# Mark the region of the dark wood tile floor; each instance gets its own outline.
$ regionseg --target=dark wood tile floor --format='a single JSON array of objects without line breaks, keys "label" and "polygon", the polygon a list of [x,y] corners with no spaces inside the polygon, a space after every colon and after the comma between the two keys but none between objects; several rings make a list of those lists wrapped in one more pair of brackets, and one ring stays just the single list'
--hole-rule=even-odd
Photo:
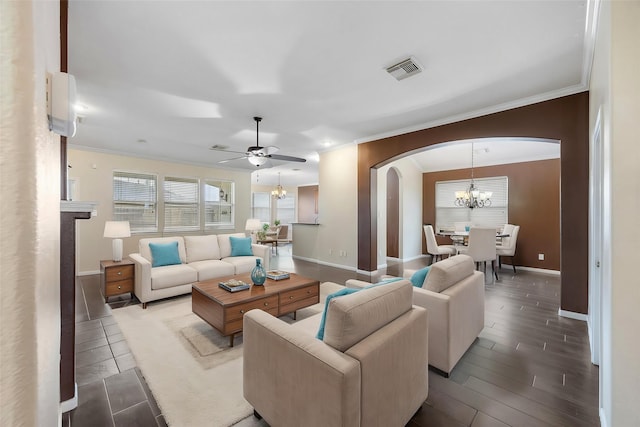
[{"label": "dark wood tile floor", "polygon": [[[587,329],[584,322],[559,317],[560,277],[520,270],[514,275],[509,266],[503,266],[499,281],[491,281],[491,270],[487,270],[485,329],[451,373],[450,379],[431,371],[429,397],[406,427],[587,426],[599,426],[598,407],[598,367],[591,365]],[[124,305],[138,303],[135,298],[112,299],[106,305],[100,293],[99,276],[78,277],[77,300],[77,379],[79,390],[79,407],[64,416],[63,426],[162,426],[166,424],[111,314],[111,310]],[[291,246],[278,247],[278,256],[272,259],[271,267],[290,271],[320,280],[341,283],[350,278],[368,279],[354,272],[291,259]],[[426,258],[404,264],[390,263],[384,274],[401,275],[403,268],[418,268],[430,261]],[[234,427],[266,427],[266,423],[250,416]]]}]

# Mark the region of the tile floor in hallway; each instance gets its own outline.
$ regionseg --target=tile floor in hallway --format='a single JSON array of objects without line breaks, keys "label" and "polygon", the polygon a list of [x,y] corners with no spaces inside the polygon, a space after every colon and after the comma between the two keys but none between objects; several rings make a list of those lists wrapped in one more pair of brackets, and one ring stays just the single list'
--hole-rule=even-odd
[{"label": "tile floor in hallway", "polygon": [[[503,266],[499,281],[491,281],[491,272],[487,270],[485,327],[480,336],[463,357],[448,379],[430,371],[429,397],[407,427],[465,426],[480,427],[497,426],[598,426],[598,368],[590,363],[587,329],[584,322],[558,317],[560,286],[559,276],[520,270],[514,275],[509,266]],[[135,298],[121,297],[111,298],[106,305],[101,294],[99,276],[83,276],[78,278],[76,291],[76,363],[79,403],[78,408],[63,415],[63,426],[133,426],[152,427],[167,425],[110,312],[124,305],[139,303]],[[367,279],[355,272],[292,259],[289,245],[278,248],[278,256],[273,255],[271,267],[290,271],[320,280],[341,283],[350,278]],[[400,275],[403,268],[418,268],[429,263],[427,257],[403,265],[390,261],[385,274]],[[266,423],[251,416],[238,423],[234,427],[266,427]]]}]

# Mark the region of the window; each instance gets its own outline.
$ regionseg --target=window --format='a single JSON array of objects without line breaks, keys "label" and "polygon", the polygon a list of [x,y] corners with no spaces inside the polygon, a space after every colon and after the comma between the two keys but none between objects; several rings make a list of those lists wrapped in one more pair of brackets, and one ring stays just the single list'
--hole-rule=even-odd
[{"label": "window", "polygon": [[270,204],[271,196],[269,192],[253,192],[252,195],[251,210],[252,214],[252,218],[260,219],[261,222],[266,223],[270,223]]},{"label": "window", "polygon": [[154,175],[125,172],[114,172],[113,179],[113,220],[122,221],[129,221],[131,232],[157,232],[157,177]]},{"label": "window", "polygon": [[454,206],[455,192],[468,188],[470,184],[470,179],[464,180],[436,182],[436,198],[435,202],[436,212],[436,223],[435,228],[436,232],[443,230],[453,230],[455,222],[470,222],[478,226],[501,228],[508,222],[508,177],[497,177],[474,179],[474,183],[483,191],[492,191],[491,206],[473,209]]},{"label": "window", "polygon": [[165,177],[163,185],[164,209],[164,231],[188,230],[199,229],[199,201],[198,180],[190,178]]},{"label": "window", "polygon": [[204,184],[204,204],[205,228],[225,226],[234,226],[234,183],[229,181],[210,180],[206,180]]},{"label": "window", "polygon": [[277,205],[276,212],[276,219],[280,220],[282,224],[290,224],[295,222],[295,212],[296,200],[295,195],[291,194],[287,194],[286,198],[274,200]]}]

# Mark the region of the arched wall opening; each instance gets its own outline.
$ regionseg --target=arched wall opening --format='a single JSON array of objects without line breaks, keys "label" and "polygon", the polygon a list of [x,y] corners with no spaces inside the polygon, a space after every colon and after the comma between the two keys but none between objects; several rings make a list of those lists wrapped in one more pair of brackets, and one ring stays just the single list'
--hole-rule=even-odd
[{"label": "arched wall opening", "polygon": [[[360,144],[358,148],[358,270],[374,271],[376,267],[377,241],[377,181],[376,168],[415,150],[448,141],[488,137],[536,137],[561,141],[560,200],[561,205],[560,224],[561,257],[560,264],[562,289],[561,294],[561,310],[579,313],[588,313],[588,242],[589,144],[588,138],[589,106],[588,91],[576,94],[458,122]],[[540,206],[540,215],[544,215],[544,208]]]}]

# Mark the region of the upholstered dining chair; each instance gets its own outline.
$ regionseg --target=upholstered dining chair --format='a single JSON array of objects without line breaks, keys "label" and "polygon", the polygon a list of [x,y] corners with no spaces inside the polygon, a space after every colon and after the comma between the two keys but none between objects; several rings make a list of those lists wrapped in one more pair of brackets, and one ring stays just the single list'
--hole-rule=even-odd
[{"label": "upholstered dining chair", "polygon": [[497,252],[496,245],[496,228],[475,227],[470,228],[468,246],[464,247],[458,247],[458,253],[462,253],[471,256],[478,268],[480,262],[483,262],[486,270],[486,262],[491,261],[492,270],[496,280],[499,280],[496,265]]},{"label": "upholstered dining chair", "polygon": [[454,245],[438,245],[432,225],[426,225],[422,228],[424,228],[425,237],[426,239],[427,251],[432,257],[432,263],[437,261],[439,256],[442,260],[442,256],[446,254],[447,256],[456,255],[457,251]]},{"label": "upholstered dining chair", "polygon": [[[502,245],[497,245],[496,250],[498,258],[498,264],[501,269],[501,256],[509,256],[511,259],[511,263],[515,275],[516,272],[516,268],[514,260],[514,257],[516,249],[517,239],[520,227],[520,226],[506,224],[503,233],[505,234],[509,234],[509,236],[504,238]],[[512,227],[506,227],[509,225]]]}]

